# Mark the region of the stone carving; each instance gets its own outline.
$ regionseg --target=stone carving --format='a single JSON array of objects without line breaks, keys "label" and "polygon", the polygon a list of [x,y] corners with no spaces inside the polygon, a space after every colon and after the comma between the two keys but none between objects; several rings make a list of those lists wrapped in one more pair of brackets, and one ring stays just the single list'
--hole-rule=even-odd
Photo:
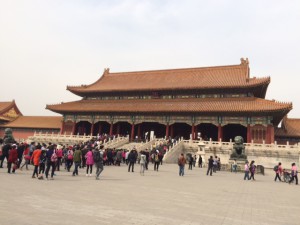
[{"label": "stone carving", "polygon": [[234,139],[233,149],[232,153],[230,157],[232,159],[247,159],[247,156],[245,154],[245,147],[243,143],[244,143],[243,137],[239,136],[236,136]]},{"label": "stone carving", "polygon": [[12,129],[10,128],[6,128],[5,131],[4,137],[3,139],[5,144],[14,143],[15,143],[15,140],[12,134]]}]

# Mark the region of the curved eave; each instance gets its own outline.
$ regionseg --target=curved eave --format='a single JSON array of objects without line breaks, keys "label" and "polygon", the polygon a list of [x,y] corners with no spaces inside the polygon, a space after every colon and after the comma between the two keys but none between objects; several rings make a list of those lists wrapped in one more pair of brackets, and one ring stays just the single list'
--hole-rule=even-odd
[{"label": "curved eave", "polygon": [[17,106],[15,102],[15,100],[12,101],[12,102],[0,111],[0,115],[5,113],[9,111],[10,109],[14,108],[17,113],[22,116],[22,114],[18,107]]},{"label": "curved eave", "polygon": [[135,92],[139,92],[164,91],[168,91],[189,90],[205,90],[203,91],[218,89],[230,90],[231,89],[257,89],[258,94],[254,95],[257,97],[265,98],[266,93],[268,86],[270,83],[270,77],[266,77],[268,78],[262,78],[262,79],[261,83],[251,84],[246,84],[242,86],[238,85],[226,86],[219,86],[195,87],[185,87],[163,88],[149,88],[141,89],[137,88],[128,90],[129,89],[121,89],[115,90],[117,89],[101,90],[86,90],[87,86],[75,87],[68,86],[67,89],[69,91],[76,95],[83,97],[86,96],[92,96],[103,93],[105,94],[110,93]]},{"label": "curved eave", "polygon": [[162,99],[136,100],[138,99],[130,100],[83,100],[55,105],[47,105],[46,109],[62,114],[71,112],[74,113],[183,113],[206,114],[210,113],[235,114],[266,114],[273,115],[277,118],[279,116],[281,120],[292,108],[292,103],[283,103],[255,98],[224,98],[222,99],[174,99],[170,100]]}]

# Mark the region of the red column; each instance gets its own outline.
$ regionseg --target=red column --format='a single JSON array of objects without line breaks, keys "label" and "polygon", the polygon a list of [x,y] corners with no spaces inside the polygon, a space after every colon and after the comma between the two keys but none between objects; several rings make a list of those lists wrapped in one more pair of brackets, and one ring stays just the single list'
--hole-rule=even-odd
[{"label": "red column", "polygon": [[195,126],[195,139],[198,139],[198,128],[199,127]]},{"label": "red column", "polygon": [[166,127],[166,138],[170,137],[169,136],[169,124],[167,124]]},{"label": "red column", "polygon": [[193,140],[195,140],[195,127],[193,122],[191,131],[192,139]]},{"label": "red column", "polygon": [[132,142],[134,139],[134,123],[132,124],[131,133],[131,137],[130,138]]},{"label": "red column", "polygon": [[247,128],[247,143],[251,143],[251,138],[252,140],[251,133],[251,127],[248,123]]},{"label": "red column", "polygon": [[110,127],[110,131],[109,135],[112,135],[113,133],[113,122],[111,122]]},{"label": "red column", "polygon": [[141,136],[141,124],[138,124],[138,137],[140,140]]},{"label": "red column", "polygon": [[172,139],[174,136],[174,124],[170,126],[170,135]]},{"label": "red column", "polygon": [[72,133],[74,135],[75,135],[76,127],[76,122],[73,122]]},{"label": "red column", "polygon": [[60,134],[63,134],[64,132],[65,122],[63,120],[61,126]]},{"label": "red column", "polygon": [[221,138],[223,141],[223,129],[220,123],[218,126],[218,140],[219,142]]},{"label": "red column", "polygon": [[269,144],[274,143],[274,127],[273,125],[269,125],[267,126],[266,139],[266,144]]},{"label": "red column", "polygon": [[91,129],[90,134],[93,135],[94,131],[94,121],[91,125]]}]

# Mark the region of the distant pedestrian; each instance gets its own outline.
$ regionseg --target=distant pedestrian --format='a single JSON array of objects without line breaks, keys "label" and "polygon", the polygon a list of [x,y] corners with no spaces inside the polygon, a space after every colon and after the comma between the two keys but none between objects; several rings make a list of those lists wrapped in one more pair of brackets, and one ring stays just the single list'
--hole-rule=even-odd
[{"label": "distant pedestrian", "polygon": [[232,172],[233,172],[237,173],[237,163],[235,158],[232,165]]},{"label": "distant pedestrian", "polygon": [[51,178],[49,179],[53,180],[55,178],[53,178],[55,170],[57,160],[57,156],[54,150],[54,146],[52,145],[51,145],[48,147],[48,151],[46,153],[46,163],[47,165],[45,173],[46,179],[48,179],[48,177],[50,169],[51,169],[51,176],[50,174]]},{"label": "distant pedestrian", "polygon": [[159,150],[156,150],[155,154],[154,152],[154,171],[158,171],[159,166],[160,162],[159,155]]},{"label": "distant pedestrian", "polygon": [[12,148],[9,150],[8,160],[7,161],[8,173],[11,173],[11,167],[12,169],[12,173],[15,173],[16,167],[17,169],[18,161],[18,157],[17,148],[16,144],[14,144],[10,147]]},{"label": "distant pedestrian", "polygon": [[75,149],[75,151],[73,155],[74,169],[73,173],[72,174],[73,176],[77,175],[78,177],[78,168],[80,167],[82,155],[82,151],[81,151],[79,146],[78,145]]},{"label": "distant pedestrian", "polygon": [[210,176],[212,176],[212,172],[214,165],[214,161],[213,156],[210,156],[209,161],[208,159],[208,163],[207,176],[210,172]]},{"label": "distant pedestrian", "polygon": [[44,179],[43,176],[44,172],[45,174],[45,170],[46,158],[47,160],[46,155],[46,150],[45,149],[41,150],[41,153],[39,161],[39,178],[37,178],[41,180]]},{"label": "distant pedestrian", "polygon": [[246,180],[246,177],[249,181],[250,180],[249,173],[249,163],[250,162],[246,161],[244,167],[244,174],[245,172],[244,176],[244,180]]},{"label": "distant pedestrian", "polygon": [[251,177],[254,181],[255,180],[254,176],[256,169],[256,165],[254,164],[255,162],[256,161],[252,160],[249,167],[250,173],[251,174],[250,179],[251,181]]},{"label": "distant pedestrian", "polygon": [[216,155],[215,158],[213,160],[213,172],[216,173],[218,166],[218,158]]},{"label": "distant pedestrian", "polygon": [[198,165],[200,169],[201,167],[202,169],[202,163],[203,163],[201,155],[199,155]]},{"label": "distant pedestrian", "polygon": [[178,159],[179,172],[179,176],[184,176],[184,169],[186,161],[186,160],[183,153],[181,153],[180,157]]},{"label": "distant pedestrian", "polygon": [[141,151],[140,160],[140,174],[144,176],[144,172],[146,167],[146,156],[143,151],[142,153]]},{"label": "distant pedestrian", "polygon": [[86,176],[91,176],[92,174],[92,170],[94,162],[93,157],[93,153],[91,147],[85,156],[86,160],[86,164],[87,168],[86,171]]},{"label": "distant pedestrian", "polygon": [[282,182],[281,177],[283,170],[281,164],[281,162],[279,162],[277,168],[277,170],[275,170],[275,174],[276,174],[274,181],[276,182],[277,178],[278,178],[280,182],[281,180]]},{"label": "distant pedestrian", "polygon": [[[96,148],[93,153],[93,158],[96,169],[96,180],[97,180],[101,179],[99,177],[102,172],[104,168],[103,163],[103,154],[98,150],[100,149]],[[99,147],[102,149],[103,147],[104,146]]]},{"label": "distant pedestrian", "polygon": [[37,145],[35,151],[34,149],[33,153],[31,157],[31,160],[34,166],[34,170],[32,176],[32,178],[37,178],[38,176],[38,170],[39,166],[40,158],[42,152],[40,148],[42,147],[39,145]]},{"label": "distant pedestrian", "polygon": [[189,155],[189,159],[188,157],[189,163],[189,168],[187,169],[192,170],[193,164],[193,162],[194,160],[192,155]]},{"label": "distant pedestrian", "polygon": [[128,155],[128,158],[127,159],[129,164],[128,168],[128,172],[130,172],[131,169],[131,172],[134,172],[134,165],[136,161],[136,155],[134,151],[135,150],[131,150]]},{"label": "distant pedestrian", "polygon": [[297,173],[298,173],[296,164],[294,163],[292,163],[291,174],[291,178],[289,182],[289,184],[294,181],[295,178],[296,181],[296,185],[298,185],[298,178]]}]

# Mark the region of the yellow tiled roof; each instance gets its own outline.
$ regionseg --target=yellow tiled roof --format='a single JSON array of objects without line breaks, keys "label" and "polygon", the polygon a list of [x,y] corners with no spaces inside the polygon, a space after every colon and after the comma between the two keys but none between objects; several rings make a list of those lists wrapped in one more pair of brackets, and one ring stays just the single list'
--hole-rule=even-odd
[{"label": "yellow tiled roof", "polygon": [[13,121],[1,126],[1,127],[18,128],[36,128],[55,129],[60,129],[61,127],[62,116],[19,116],[18,118]]},{"label": "yellow tiled roof", "polygon": [[281,128],[275,130],[275,136],[283,136],[296,137],[300,137],[300,119],[290,118],[285,117],[282,122],[282,124]]},{"label": "yellow tiled roof", "polygon": [[248,63],[241,63],[240,65],[224,66],[211,67],[193,68],[181,69],[159,70],[148,71],[128,72],[110,73],[107,68],[101,78],[91,85],[72,86],[68,86],[67,89],[75,94],[84,93],[122,91],[150,91],[188,89],[201,89],[224,88],[235,88],[254,87],[264,85],[268,85],[270,82],[270,77],[260,78],[249,78],[249,67]]},{"label": "yellow tiled roof", "polygon": [[139,112],[198,112],[204,113],[215,112],[273,112],[285,110],[289,111],[292,107],[292,103],[284,103],[252,97],[246,97],[242,98],[200,98],[178,99],[154,99],[110,100],[83,100],[53,105],[47,105],[46,109],[59,113],[68,112],[130,112],[132,113]]}]

